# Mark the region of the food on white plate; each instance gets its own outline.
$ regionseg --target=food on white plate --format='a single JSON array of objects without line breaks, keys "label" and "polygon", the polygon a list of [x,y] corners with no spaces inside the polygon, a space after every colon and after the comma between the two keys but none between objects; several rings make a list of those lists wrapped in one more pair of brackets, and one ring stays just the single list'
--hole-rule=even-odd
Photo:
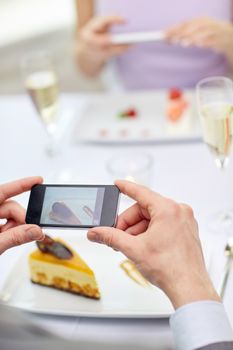
[{"label": "food on white plate", "polygon": [[175,88],[174,88],[169,91],[168,95],[168,99],[166,111],[166,115],[168,120],[175,123],[179,121],[187,112],[190,107],[190,104],[182,90]]},{"label": "food on white plate", "polygon": [[97,283],[94,272],[93,271],[74,249],[69,246],[62,240],[58,238],[54,240],[50,237],[47,234],[43,242],[37,242],[37,249],[29,255],[29,260],[30,278],[33,283],[49,287],[95,299],[100,299],[101,295]]},{"label": "food on white plate", "polygon": [[98,131],[100,137],[103,138],[101,137],[105,138],[108,137],[110,133],[108,129],[100,129],[99,132]]},{"label": "food on white plate", "polygon": [[129,135],[129,130],[125,128],[126,129],[120,129],[119,132],[119,136],[122,138],[127,138]]},{"label": "food on white plate", "polygon": [[120,268],[124,271],[129,278],[141,286],[144,287],[149,288],[147,287],[151,288],[151,285],[148,280],[146,280],[138,270],[132,261],[128,260],[124,260],[120,265]]},{"label": "food on white plate", "polygon": [[117,117],[120,119],[133,119],[137,118],[139,114],[136,108],[132,107],[130,107],[118,113]]},{"label": "food on white plate", "polygon": [[141,131],[141,135],[143,138],[147,138],[150,137],[150,130],[148,129],[142,129]]}]

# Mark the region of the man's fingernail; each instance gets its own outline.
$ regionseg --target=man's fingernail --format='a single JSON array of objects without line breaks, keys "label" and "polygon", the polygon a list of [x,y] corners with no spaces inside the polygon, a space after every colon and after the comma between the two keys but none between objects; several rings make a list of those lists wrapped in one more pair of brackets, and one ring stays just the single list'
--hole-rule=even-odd
[{"label": "man's fingernail", "polygon": [[32,229],[28,230],[28,235],[31,240],[42,240],[44,238],[44,234],[42,232],[42,235],[39,231],[38,233],[38,230],[31,228]]},{"label": "man's fingernail", "polygon": [[46,234],[42,233],[40,238],[37,239],[37,241],[43,241],[45,239],[45,235]]},{"label": "man's fingernail", "polygon": [[89,232],[89,239],[91,239],[91,241],[95,242],[100,243],[102,242],[99,234],[95,232]]}]

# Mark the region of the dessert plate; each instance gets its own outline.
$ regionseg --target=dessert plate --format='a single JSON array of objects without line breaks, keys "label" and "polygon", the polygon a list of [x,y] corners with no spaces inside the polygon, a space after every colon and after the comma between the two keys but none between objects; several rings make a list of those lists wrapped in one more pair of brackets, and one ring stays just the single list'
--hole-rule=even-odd
[{"label": "dessert plate", "polygon": [[174,311],[168,299],[160,290],[154,287],[148,288],[144,288],[137,284],[126,275],[119,265],[125,258],[122,254],[102,245],[93,244],[84,237],[79,234],[75,237],[65,238],[66,242],[70,244],[84,259],[94,271],[101,291],[102,298],[98,301],[37,285],[32,284],[29,279],[29,273],[28,269],[27,258],[31,250],[35,249],[34,243],[30,248],[19,260],[18,262],[10,273],[4,286],[0,293],[2,301],[10,305],[30,312],[48,314],[72,316],[99,317],[167,317]]},{"label": "dessert plate", "polygon": [[59,235],[75,249],[94,271],[98,282],[102,297],[101,300],[94,300],[53,289],[33,284],[29,279],[29,274],[27,260],[29,253],[36,247],[33,243],[29,248],[22,256],[9,274],[7,279],[0,293],[0,300],[9,305],[30,312],[44,314],[70,316],[79,316],[105,318],[168,318],[173,312],[173,308],[169,300],[163,292],[154,286],[142,287],[128,277],[126,273],[120,268],[120,263],[126,259],[122,254],[102,245],[93,244],[87,240],[83,232],[82,236],[79,232],[76,236],[68,236],[67,233]]},{"label": "dessert plate", "polygon": [[[194,92],[186,91],[185,95],[190,103],[187,113],[177,122],[169,122],[166,117],[166,111],[168,100],[168,91],[157,91],[155,92],[147,92],[127,93],[97,94],[91,95],[82,112],[75,121],[73,137],[75,142],[96,143],[102,144],[115,143],[124,143],[128,144],[137,143],[143,144],[152,143],[185,142],[196,142],[201,140],[201,130],[198,117],[195,108]],[[132,115],[127,117],[122,116],[125,111],[131,112]]]}]

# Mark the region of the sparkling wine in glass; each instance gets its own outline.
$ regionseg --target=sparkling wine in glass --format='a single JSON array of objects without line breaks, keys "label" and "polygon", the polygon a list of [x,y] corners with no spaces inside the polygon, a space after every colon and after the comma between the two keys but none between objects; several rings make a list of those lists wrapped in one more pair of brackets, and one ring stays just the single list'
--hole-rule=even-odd
[{"label": "sparkling wine in glass", "polygon": [[208,103],[202,107],[202,120],[204,140],[211,152],[215,158],[217,167],[221,169],[227,166],[230,153],[231,149],[232,139],[232,132],[233,110],[233,104],[226,102],[214,102],[212,103]]},{"label": "sparkling wine in glass", "polygon": [[55,140],[56,136],[59,107],[59,95],[58,80],[53,63],[52,59],[49,53],[45,52],[39,52],[26,56],[22,61],[22,71],[25,87],[28,92],[35,107],[38,115],[45,126],[50,139],[50,143],[46,150],[48,155],[52,156],[56,153],[57,149]]},{"label": "sparkling wine in glass", "polygon": [[[210,77],[212,78],[207,78],[199,82],[197,86],[197,99],[199,114],[200,115],[204,141],[213,155],[215,159],[216,164],[219,169],[224,169],[227,167],[232,144],[233,126],[233,84],[232,80],[225,77]],[[232,225],[233,221],[233,213],[231,210],[220,215],[220,222],[230,224]]]}]

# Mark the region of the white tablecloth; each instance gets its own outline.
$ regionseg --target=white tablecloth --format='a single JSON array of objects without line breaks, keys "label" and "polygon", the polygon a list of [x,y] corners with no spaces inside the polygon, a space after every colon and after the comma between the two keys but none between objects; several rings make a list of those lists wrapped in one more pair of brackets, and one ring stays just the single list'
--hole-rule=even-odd
[{"label": "white tablecloth", "polygon": [[[193,207],[200,226],[200,233],[202,238],[211,250],[210,274],[216,286],[218,285],[225,261],[223,251],[226,241],[226,237],[223,232],[215,233],[211,232],[209,221],[212,214],[222,209],[229,207],[233,208],[233,161],[225,172],[218,171],[205,145],[200,143],[186,144],[119,146],[109,146],[76,144],[70,142],[70,135],[73,128],[67,127],[61,145],[61,154],[52,160],[45,156],[44,148],[48,140],[45,131],[28,100],[27,96],[5,96],[0,98],[0,148],[1,160],[0,183],[6,182],[18,178],[31,175],[41,175],[48,179],[56,173],[72,169],[73,180],[82,183],[109,183],[111,179],[106,169],[106,162],[116,152],[125,148],[132,149],[136,152],[142,150],[152,155],[154,160],[152,175],[151,187],[155,190],[178,201],[188,203]],[[70,318],[46,316],[32,316],[40,323],[47,328],[69,338],[83,339],[83,338],[104,340],[134,342],[145,344],[165,344],[172,347],[172,335],[169,329],[168,320],[111,320],[79,318]],[[9,271],[24,248],[18,247],[7,252],[0,257],[0,288],[3,283]],[[63,95],[62,102],[65,111],[75,110],[77,118],[87,97],[83,95]],[[224,302],[231,322],[233,326],[233,304],[231,298],[233,291],[233,277],[231,274]],[[26,206],[28,196],[24,195],[17,199]]]}]

